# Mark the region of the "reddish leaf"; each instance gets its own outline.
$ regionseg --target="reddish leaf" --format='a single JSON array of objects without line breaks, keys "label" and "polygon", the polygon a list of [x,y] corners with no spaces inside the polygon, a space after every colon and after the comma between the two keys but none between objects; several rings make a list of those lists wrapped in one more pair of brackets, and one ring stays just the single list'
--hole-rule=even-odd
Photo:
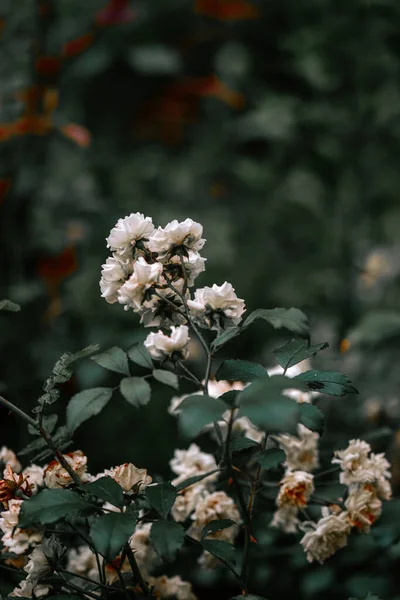
[{"label": "reddish leaf", "polygon": [[68,58],[75,56],[83,52],[89,48],[93,43],[94,39],[94,35],[91,31],[85,34],[68,42],[63,45],[62,55]]},{"label": "reddish leaf", "polygon": [[0,204],[4,200],[7,195],[9,191],[11,186],[11,181],[8,179],[3,179],[0,179]]},{"label": "reddish leaf", "polygon": [[56,56],[41,56],[36,60],[35,67],[36,71],[39,75],[46,76],[53,76],[57,74],[60,70],[62,62],[60,57]]},{"label": "reddish leaf", "polygon": [[55,256],[50,256],[41,260],[38,266],[38,275],[48,283],[58,282],[69,276],[77,269],[78,265],[75,248],[72,246],[68,246],[59,254]]},{"label": "reddish leaf", "polygon": [[136,15],[134,11],[129,6],[129,0],[110,0],[104,9],[97,12],[95,16],[95,23],[100,26],[106,26],[120,24],[130,22],[135,19]]},{"label": "reddish leaf", "polygon": [[91,142],[91,135],[89,131],[84,127],[73,123],[71,123],[60,127],[60,131],[67,137],[73,141],[78,145],[82,147],[88,147]]},{"label": "reddish leaf", "polygon": [[225,21],[235,20],[252,19],[259,17],[259,11],[255,6],[245,0],[195,0],[194,11],[195,13]]}]

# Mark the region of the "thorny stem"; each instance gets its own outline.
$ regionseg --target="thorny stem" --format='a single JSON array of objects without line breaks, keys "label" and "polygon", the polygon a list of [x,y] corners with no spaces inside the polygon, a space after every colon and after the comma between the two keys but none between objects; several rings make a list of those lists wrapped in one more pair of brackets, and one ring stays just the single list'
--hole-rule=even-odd
[{"label": "thorny stem", "polygon": [[246,581],[248,560],[251,540],[251,519],[241,487],[237,479],[235,471],[232,464],[230,449],[230,443],[233,426],[235,418],[236,409],[232,408],[230,412],[230,417],[228,423],[228,429],[225,450],[225,461],[227,465],[229,473],[235,488],[245,525],[245,542],[244,553],[241,572],[241,580],[243,588],[243,593],[247,593],[248,590]]},{"label": "thorny stem", "polygon": [[145,581],[141,573],[133,552],[129,544],[125,544],[124,550],[127,556],[133,575],[135,576],[138,583],[144,594],[149,597],[152,597],[152,593],[149,587]]},{"label": "thorny stem", "polygon": [[87,596],[91,596],[89,597],[96,599],[94,600],[99,600],[100,596],[99,595],[89,591],[86,589],[82,589],[68,581],[62,574],[61,572],[57,571],[56,572],[64,583],[64,587],[66,587],[76,592],[77,592],[84,597]]},{"label": "thorny stem", "polygon": [[1,396],[0,397],[0,403],[24,420],[34,428],[46,442],[48,446],[58,461],[71,477],[75,484],[79,486],[81,484],[81,480],[75,471],[71,467],[55,444],[48,432],[35,420],[19,408]]}]

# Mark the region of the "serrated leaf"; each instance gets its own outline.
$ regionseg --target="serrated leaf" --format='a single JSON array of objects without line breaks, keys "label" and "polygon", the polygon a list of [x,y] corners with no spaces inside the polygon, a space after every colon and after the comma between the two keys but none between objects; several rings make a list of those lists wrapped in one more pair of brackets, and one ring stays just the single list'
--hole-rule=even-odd
[{"label": "serrated leaf", "polygon": [[329,343],[321,343],[308,346],[306,342],[293,339],[280,348],[273,351],[273,353],[278,363],[283,369],[287,369],[299,363],[313,355],[319,351],[329,347]]},{"label": "serrated leaf", "polygon": [[242,360],[225,360],[220,366],[215,374],[215,378],[217,381],[224,380],[232,381],[251,382],[257,378],[265,376],[267,373],[265,368],[259,364],[254,362]]},{"label": "serrated leaf", "polygon": [[66,413],[67,421],[67,426],[70,431],[74,431],[86,420],[100,413],[112,397],[113,390],[110,388],[104,388],[100,387],[82,391],[72,397],[68,404]]},{"label": "serrated leaf", "polygon": [[292,379],[282,376],[277,376],[269,377],[267,376],[256,380],[241,392],[240,397],[240,414],[248,417],[253,424],[268,432],[283,432],[296,434],[297,430],[297,424],[300,417],[299,404],[292,399],[282,394],[283,390],[292,387]]},{"label": "serrated leaf", "polygon": [[172,561],[175,559],[177,553],[182,546],[184,541],[185,532],[183,526],[173,521],[161,520],[155,522],[152,526],[150,533],[150,541],[159,556],[165,560]]},{"label": "serrated leaf", "polygon": [[242,328],[238,327],[233,327],[226,330],[215,338],[211,344],[211,351],[215,351],[220,348],[226,343],[241,333]]},{"label": "serrated leaf", "polygon": [[202,430],[204,426],[209,424],[214,421],[219,420],[223,413],[227,410],[228,406],[221,400],[204,395],[193,395],[184,399],[179,406],[178,420],[180,429],[184,435],[190,438],[196,436]]},{"label": "serrated leaf", "polygon": [[153,377],[158,381],[175,389],[179,389],[179,381],[178,376],[174,373],[170,371],[159,369],[153,369]]},{"label": "serrated leaf", "polygon": [[131,361],[144,368],[153,369],[153,362],[151,357],[147,349],[143,344],[139,343],[135,343],[128,351],[128,356]]},{"label": "serrated leaf", "polygon": [[346,394],[358,394],[358,392],[346,375],[333,371],[309,370],[291,379],[294,384],[299,381],[301,382],[305,382],[310,390],[319,392],[330,395],[338,396],[342,396]]},{"label": "serrated leaf", "polygon": [[282,449],[278,448],[270,448],[260,453],[257,457],[257,461],[263,469],[274,469],[283,463],[286,459],[286,454]]},{"label": "serrated leaf", "polygon": [[146,495],[152,507],[165,519],[167,519],[170,511],[176,499],[177,491],[175,487],[169,482],[164,482],[160,484],[151,485],[146,487]]},{"label": "serrated leaf", "polygon": [[18,523],[19,527],[24,528],[34,524],[42,524],[53,523],[62,518],[76,513],[80,511],[94,508],[89,503],[76,493],[72,491],[63,489],[44,489],[35,496],[30,499],[23,502],[19,516]]},{"label": "serrated leaf", "polygon": [[18,312],[21,310],[21,306],[7,299],[4,299],[0,301],[0,311],[5,310],[3,311]]},{"label": "serrated leaf", "polygon": [[91,361],[92,360],[104,368],[119,373],[126,375],[129,375],[128,359],[126,353],[120,348],[115,346],[97,355],[91,357]]},{"label": "serrated leaf", "polygon": [[214,474],[215,473],[219,472],[219,469],[215,469],[213,470],[208,472],[200,475],[190,477],[181,482],[175,486],[177,492],[184,490],[184,489],[201,481],[209,476]]},{"label": "serrated leaf", "polygon": [[236,524],[234,520],[228,519],[219,519],[211,521],[205,525],[202,531],[202,540],[209,535],[230,527]]},{"label": "serrated leaf", "polygon": [[309,403],[304,402],[299,405],[300,411],[300,423],[309,429],[318,433],[322,436],[324,429],[324,416],[322,412],[316,406]]},{"label": "serrated leaf", "polygon": [[124,507],[124,497],[122,489],[120,485],[110,477],[104,476],[95,481],[89,483],[82,486],[83,490],[111,504],[120,508]]},{"label": "serrated leaf", "polygon": [[246,437],[236,437],[231,440],[230,447],[231,452],[238,452],[252,448],[258,448],[260,447],[258,443]]},{"label": "serrated leaf", "polygon": [[235,549],[233,545],[225,541],[215,540],[203,540],[201,544],[204,549],[217,558],[229,564],[234,565],[236,561],[235,556]]},{"label": "serrated leaf", "polygon": [[138,408],[147,405],[151,398],[151,388],[149,383],[144,378],[136,377],[130,377],[128,378],[123,378],[120,382],[120,391],[123,396],[129,403]]},{"label": "serrated leaf", "polygon": [[90,529],[90,536],[96,550],[109,561],[113,560],[120,552],[122,548],[128,541],[135,529],[137,520],[135,515],[131,513],[119,513],[114,512],[104,515],[102,515],[95,520]]},{"label": "serrated leaf", "polygon": [[306,315],[300,310],[292,307],[288,309],[284,308],[264,309],[258,309],[252,312],[245,320],[241,328],[246,328],[258,319],[263,319],[276,329],[284,328],[298,336],[309,339],[310,331],[308,320]]}]

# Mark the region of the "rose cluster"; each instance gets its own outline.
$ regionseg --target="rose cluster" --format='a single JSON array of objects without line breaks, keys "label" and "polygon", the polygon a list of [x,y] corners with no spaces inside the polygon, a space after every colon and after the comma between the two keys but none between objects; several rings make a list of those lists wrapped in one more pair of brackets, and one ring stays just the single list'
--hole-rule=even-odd
[{"label": "rose cluster", "polygon": [[152,356],[158,360],[187,354],[188,330],[176,325],[185,327],[189,317],[201,327],[219,330],[238,324],[245,309],[244,301],[238,298],[231,284],[227,283],[196,289],[192,298],[191,290],[198,275],[205,270],[205,258],[199,254],[206,240],[202,238],[203,226],[189,218],[182,222],[175,220],[162,227],[155,228],[151,218],[139,213],[134,213],[118,220],[107,239],[107,245],[113,254],[102,267],[100,285],[102,297],[109,303],[121,303],[127,311],[131,309],[141,317],[141,322],[147,327],[174,327],[169,337],[161,331],[149,335],[146,345]]}]

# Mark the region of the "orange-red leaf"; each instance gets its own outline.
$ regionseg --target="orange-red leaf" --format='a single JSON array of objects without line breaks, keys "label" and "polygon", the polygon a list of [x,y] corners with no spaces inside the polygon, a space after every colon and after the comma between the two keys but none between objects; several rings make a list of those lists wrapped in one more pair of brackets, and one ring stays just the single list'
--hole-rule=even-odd
[{"label": "orange-red leaf", "polygon": [[136,15],[134,11],[129,6],[129,0],[110,0],[104,8],[96,13],[95,18],[95,23],[100,26],[106,26],[120,24],[130,22],[135,19]]},{"label": "orange-red leaf", "polygon": [[40,75],[45,76],[53,76],[58,74],[61,68],[62,62],[61,58],[57,56],[41,56],[37,58],[35,65],[36,72]]},{"label": "orange-red leaf", "polygon": [[259,10],[252,4],[244,0],[195,0],[194,13],[225,21],[236,20],[253,19],[259,17]]},{"label": "orange-red leaf", "polygon": [[78,145],[82,147],[88,147],[91,142],[91,135],[89,131],[84,127],[75,123],[71,123],[60,127],[60,131],[67,137],[73,141]]},{"label": "orange-red leaf", "polygon": [[14,131],[15,135],[45,135],[51,130],[53,126],[51,120],[47,116],[41,115],[25,115],[20,118],[14,122]]},{"label": "orange-red leaf", "polygon": [[48,283],[57,283],[73,273],[77,269],[78,265],[75,248],[74,246],[67,246],[62,252],[57,255],[44,258],[38,265],[38,275]]},{"label": "orange-red leaf", "polygon": [[9,192],[11,185],[11,181],[12,180],[3,178],[4,179],[0,179],[0,202],[1,204]]},{"label": "orange-red leaf", "polygon": [[0,142],[4,141],[8,141],[14,134],[14,130],[13,123],[0,123]]},{"label": "orange-red leaf", "polygon": [[94,38],[94,34],[91,32],[89,32],[64,44],[63,46],[62,55],[68,58],[75,56],[83,52],[89,48],[93,44]]}]

